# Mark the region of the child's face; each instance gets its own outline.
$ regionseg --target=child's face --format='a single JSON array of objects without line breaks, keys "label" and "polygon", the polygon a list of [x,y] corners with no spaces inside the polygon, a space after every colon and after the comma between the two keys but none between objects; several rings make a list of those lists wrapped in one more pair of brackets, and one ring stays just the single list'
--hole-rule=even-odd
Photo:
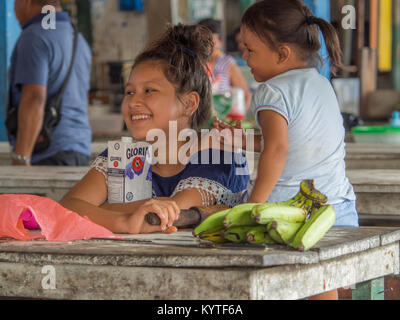
[{"label": "child's face", "polygon": [[184,116],[185,113],[183,104],[179,101],[174,87],[166,78],[162,70],[162,65],[157,62],[150,61],[148,62],[143,62],[136,66],[132,71],[125,90],[125,97],[122,104],[122,113],[128,129],[136,140],[145,140],[148,132],[152,129],[162,129],[168,136],[169,128],[169,121],[178,121],[178,129],[183,122],[188,120]]},{"label": "child's face", "polygon": [[276,76],[281,73],[279,62],[279,54],[273,50],[254,33],[244,26],[241,26],[241,38],[243,42],[244,47],[243,58],[251,69],[251,71],[256,81],[260,82],[264,82]]}]

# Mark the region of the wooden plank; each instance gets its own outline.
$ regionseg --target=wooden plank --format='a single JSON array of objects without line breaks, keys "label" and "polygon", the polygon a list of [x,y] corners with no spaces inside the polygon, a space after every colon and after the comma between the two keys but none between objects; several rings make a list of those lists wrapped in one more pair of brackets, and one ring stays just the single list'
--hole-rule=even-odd
[{"label": "wooden plank", "polygon": [[376,50],[378,49],[379,37],[379,0],[370,0],[370,20],[369,41],[369,48]]},{"label": "wooden plank", "polygon": [[357,47],[356,60],[356,64],[358,68],[358,73],[360,77],[361,75],[361,65],[362,67],[361,59],[362,51],[365,46],[365,0],[357,0]]},{"label": "wooden plank", "polygon": [[328,232],[324,238],[317,244],[313,250],[317,250],[319,253],[320,261],[328,260],[336,257],[348,254],[355,253],[378,247],[380,246],[380,237],[377,233],[378,229],[368,228],[363,227],[362,229],[356,228],[335,228],[333,232]]},{"label": "wooden plank", "polygon": [[385,300],[384,297],[384,286],[385,288],[384,278],[378,278],[380,279],[376,279],[358,284],[357,284],[355,289],[352,292],[352,299],[355,300]]}]

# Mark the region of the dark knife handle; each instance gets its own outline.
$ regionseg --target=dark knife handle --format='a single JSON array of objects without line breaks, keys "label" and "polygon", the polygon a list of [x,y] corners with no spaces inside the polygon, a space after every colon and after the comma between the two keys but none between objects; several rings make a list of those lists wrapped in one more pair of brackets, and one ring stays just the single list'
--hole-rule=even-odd
[{"label": "dark knife handle", "polygon": [[[193,208],[185,210],[181,210],[179,217],[174,223],[173,225],[176,227],[190,227],[197,226],[201,221],[201,213],[197,210],[194,208]],[[145,217],[145,221],[149,224],[155,226],[157,226],[161,224],[161,220],[157,214],[155,213],[148,213]]]}]

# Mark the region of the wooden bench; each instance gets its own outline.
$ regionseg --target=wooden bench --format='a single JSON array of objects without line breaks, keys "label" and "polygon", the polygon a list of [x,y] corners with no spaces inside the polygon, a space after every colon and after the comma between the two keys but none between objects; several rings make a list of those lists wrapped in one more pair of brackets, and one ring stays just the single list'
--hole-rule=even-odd
[{"label": "wooden bench", "polygon": [[[348,143],[346,146],[346,165],[347,169],[400,169],[400,146],[375,145],[365,144]],[[93,142],[91,147],[92,151],[92,160],[99,154],[107,148],[107,140],[118,139],[121,137],[114,137],[110,135],[106,135],[103,139]],[[6,142],[0,142],[0,165],[8,165],[11,163],[10,156],[10,145]],[[258,160],[260,154],[248,152],[249,155],[254,155],[255,160]]]},{"label": "wooden bench", "polygon": [[355,169],[400,169],[400,146],[393,146],[381,144],[366,144],[348,143],[346,146],[346,168],[350,170]]},{"label": "wooden bench", "polygon": [[[383,277],[399,273],[399,252],[400,230],[395,228],[332,228],[322,240],[310,251],[301,253],[285,246],[217,245],[195,239],[189,230],[171,234],[130,235],[121,240],[109,240],[101,239],[61,243],[39,240],[27,242],[0,239],[0,297],[26,297],[44,299],[76,299],[213,300],[263,300],[300,299],[334,289],[357,284],[354,297],[358,299],[384,299],[384,290],[375,290],[375,294],[362,294],[372,281],[381,283]],[[43,287],[43,280],[48,274],[49,266],[53,272],[54,289]]]},{"label": "wooden bench", "polygon": [[67,167],[45,166],[30,167],[10,166],[0,166],[0,194],[8,193],[25,194],[33,194],[48,197],[56,201],[60,201],[63,196],[88,172],[89,168],[87,167]]}]

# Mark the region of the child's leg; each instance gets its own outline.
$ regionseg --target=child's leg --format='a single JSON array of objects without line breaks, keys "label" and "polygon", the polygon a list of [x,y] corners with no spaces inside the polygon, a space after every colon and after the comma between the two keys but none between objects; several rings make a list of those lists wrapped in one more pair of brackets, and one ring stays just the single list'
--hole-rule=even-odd
[{"label": "child's leg", "polygon": [[338,291],[338,290],[334,289],[336,290],[334,290],[320,294],[313,296],[309,297],[308,300],[339,300]]}]

